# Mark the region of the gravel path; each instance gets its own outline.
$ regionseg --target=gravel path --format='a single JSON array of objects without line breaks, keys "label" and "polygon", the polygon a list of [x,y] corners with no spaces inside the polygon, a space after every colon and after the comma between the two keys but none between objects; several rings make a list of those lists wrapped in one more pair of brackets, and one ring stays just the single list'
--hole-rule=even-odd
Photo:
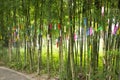
[{"label": "gravel path", "polygon": [[4,67],[0,67],[0,80],[31,80],[29,77],[23,74],[18,72]]}]

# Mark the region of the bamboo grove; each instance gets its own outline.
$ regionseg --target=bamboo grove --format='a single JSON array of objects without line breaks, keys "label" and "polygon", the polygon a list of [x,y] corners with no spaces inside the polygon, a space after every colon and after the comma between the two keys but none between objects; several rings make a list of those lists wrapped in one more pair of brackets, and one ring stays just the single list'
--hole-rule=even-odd
[{"label": "bamboo grove", "polygon": [[0,0],[0,48],[0,60],[5,62],[7,66],[19,70],[23,70],[30,73],[36,73],[39,75],[46,74],[50,77],[54,76],[58,76],[59,80],[120,80],[120,28],[119,24],[120,20],[120,0]]}]

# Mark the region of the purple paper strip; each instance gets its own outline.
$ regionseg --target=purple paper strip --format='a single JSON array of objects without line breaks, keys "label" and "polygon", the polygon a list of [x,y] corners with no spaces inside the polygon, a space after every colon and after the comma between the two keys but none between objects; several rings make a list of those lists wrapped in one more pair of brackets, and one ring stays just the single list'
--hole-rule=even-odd
[{"label": "purple paper strip", "polygon": [[90,35],[94,34],[93,33],[92,27],[90,27]]}]

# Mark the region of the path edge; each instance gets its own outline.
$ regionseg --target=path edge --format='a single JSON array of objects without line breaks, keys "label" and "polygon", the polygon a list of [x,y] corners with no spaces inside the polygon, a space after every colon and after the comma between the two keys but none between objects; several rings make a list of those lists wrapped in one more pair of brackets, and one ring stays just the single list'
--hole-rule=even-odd
[{"label": "path edge", "polygon": [[25,77],[31,80],[36,80],[32,78],[27,75],[26,75],[23,73],[10,69],[9,68],[0,66],[1,69],[3,69],[13,72],[17,74]]}]

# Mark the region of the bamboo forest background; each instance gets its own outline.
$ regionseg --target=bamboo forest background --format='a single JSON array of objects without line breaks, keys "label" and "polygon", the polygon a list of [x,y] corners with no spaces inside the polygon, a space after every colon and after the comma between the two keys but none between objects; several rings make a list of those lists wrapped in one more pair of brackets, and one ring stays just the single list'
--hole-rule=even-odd
[{"label": "bamboo forest background", "polygon": [[48,74],[49,77],[58,76],[60,80],[120,80],[120,28],[119,24],[120,20],[120,0],[0,0],[0,61],[2,61],[8,66],[13,69],[20,70],[30,73],[36,73],[39,75],[44,74]]}]

